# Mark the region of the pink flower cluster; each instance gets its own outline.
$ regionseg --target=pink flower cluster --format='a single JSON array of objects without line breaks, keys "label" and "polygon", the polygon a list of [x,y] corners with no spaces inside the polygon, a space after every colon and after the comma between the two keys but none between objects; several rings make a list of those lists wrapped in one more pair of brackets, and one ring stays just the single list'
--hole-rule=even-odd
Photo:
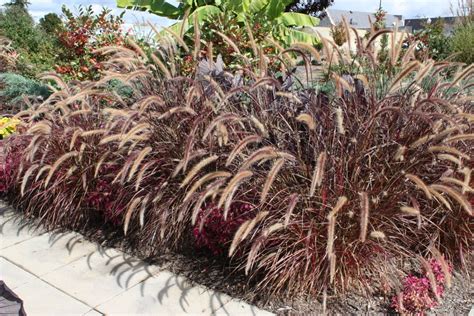
[{"label": "pink flower cluster", "polygon": [[249,203],[233,203],[230,208],[227,219],[224,219],[223,209],[218,207],[214,204],[210,204],[202,208],[199,213],[198,218],[193,230],[196,245],[200,248],[206,248],[211,251],[215,255],[220,255],[228,251],[229,246],[233,239],[235,233],[242,223],[251,218],[252,218],[254,208]]},{"label": "pink flower cluster", "polygon": [[[417,315],[424,315],[425,311],[435,307],[438,305],[435,293],[434,294],[426,271],[423,276],[408,275],[404,280],[403,284],[404,288],[400,295],[396,296],[392,299],[392,306],[398,313],[407,313]],[[430,262],[431,269],[436,280],[436,294],[441,298],[444,294],[444,283],[446,277],[439,261],[433,258]],[[450,272],[453,269],[449,266]]]}]

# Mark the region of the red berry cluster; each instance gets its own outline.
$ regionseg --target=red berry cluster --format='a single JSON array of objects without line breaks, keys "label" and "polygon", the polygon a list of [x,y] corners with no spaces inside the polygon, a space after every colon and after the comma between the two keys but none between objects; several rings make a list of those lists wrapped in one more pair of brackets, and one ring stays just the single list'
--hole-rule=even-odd
[{"label": "red berry cluster", "polygon": [[227,252],[235,233],[243,222],[253,217],[254,213],[254,207],[247,203],[238,203],[236,202],[231,205],[226,219],[224,219],[223,209],[218,207],[212,203],[207,205],[200,210],[193,232],[196,246],[200,248],[205,248],[209,250],[215,255],[221,255]]}]

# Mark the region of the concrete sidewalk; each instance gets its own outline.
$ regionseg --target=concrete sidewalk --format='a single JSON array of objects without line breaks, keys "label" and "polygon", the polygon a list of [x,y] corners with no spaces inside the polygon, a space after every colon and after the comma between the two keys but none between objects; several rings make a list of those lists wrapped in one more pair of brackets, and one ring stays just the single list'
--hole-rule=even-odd
[{"label": "concrete sidewalk", "polygon": [[23,223],[17,215],[0,201],[0,277],[24,302],[25,311],[29,315],[204,315],[272,315],[272,314],[223,294],[192,284],[186,279],[156,266],[152,266],[114,249],[104,249],[87,241],[80,235],[75,233],[55,234],[44,232]]}]

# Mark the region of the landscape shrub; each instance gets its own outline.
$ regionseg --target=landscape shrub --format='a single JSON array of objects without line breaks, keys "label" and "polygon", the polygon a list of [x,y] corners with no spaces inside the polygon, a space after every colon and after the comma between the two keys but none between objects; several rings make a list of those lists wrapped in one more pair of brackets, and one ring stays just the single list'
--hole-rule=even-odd
[{"label": "landscape shrub", "polygon": [[[400,276],[407,275],[406,266],[419,263],[419,258],[439,252],[458,269],[471,259],[472,215],[472,173],[473,118],[471,100],[466,95],[472,92],[473,67],[462,68],[451,80],[439,74],[451,64],[415,61],[412,53],[399,56],[400,51],[387,51],[388,61],[398,65],[382,77],[375,70],[380,65],[372,47],[380,32],[365,40],[359,38],[355,58],[326,45],[322,50],[323,57],[336,56],[342,68],[363,61],[368,69],[355,68],[346,76],[331,73],[330,80],[335,89],[321,95],[308,87],[299,90],[290,70],[282,68],[287,77],[282,83],[266,65],[285,57],[265,58],[238,73],[221,70],[193,78],[172,75],[173,62],[164,63],[156,58],[151,61],[142,51],[113,46],[99,50],[112,57],[106,64],[107,76],[96,82],[67,85],[59,77],[49,76],[59,88],[43,103],[22,114],[26,132],[9,138],[5,145],[7,161],[3,169],[4,196],[27,215],[40,217],[48,225],[81,228],[107,223],[123,231],[125,240],[144,256],[171,251],[182,251],[191,244],[208,247],[211,252],[227,254],[232,267],[252,280],[256,288],[268,294],[315,295],[325,292],[338,294],[350,290],[367,294],[396,292],[402,288]],[[127,100],[108,90],[107,83],[116,78],[133,89],[133,96]],[[308,51],[320,61],[319,53],[311,46],[300,44],[291,48],[298,52]],[[240,217],[239,205],[244,205],[246,214]]]},{"label": "landscape shrub", "polygon": [[454,53],[457,53],[456,60],[460,62],[463,62],[469,65],[474,63],[474,22],[465,25],[461,25],[456,28],[452,37],[452,48]]},{"label": "landscape shrub", "polygon": [[0,76],[0,83],[2,86],[2,90],[0,90],[0,98],[4,99],[9,106],[20,108],[19,104],[22,104],[23,97],[27,97],[40,98],[40,100],[46,100],[51,93],[47,86],[37,81],[23,76],[18,74],[12,73],[2,73]]}]

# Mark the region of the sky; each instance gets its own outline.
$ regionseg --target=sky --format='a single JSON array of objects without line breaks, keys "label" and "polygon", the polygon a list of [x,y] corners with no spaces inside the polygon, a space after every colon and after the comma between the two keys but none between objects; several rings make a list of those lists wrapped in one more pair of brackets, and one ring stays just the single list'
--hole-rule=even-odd
[{"label": "sky", "polygon": [[[403,15],[403,18],[450,16],[450,6],[451,0],[382,0],[382,6],[391,14]],[[49,12],[61,13],[61,4],[65,4],[72,9],[80,5],[92,5],[95,10],[99,11],[104,6],[113,9],[113,14],[119,14],[122,10],[116,8],[116,4],[115,0],[94,0],[90,1],[82,0],[30,0],[31,4],[29,8],[32,15],[37,20]],[[370,12],[374,12],[379,7],[379,0],[335,0],[333,7],[335,9]],[[143,12],[132,11],[128,11],[125,16],[126,23],[130,26],[139,22],[144,22],[148,20],[155,24],[163,26],[169,26],[173,21]],[[0,5],[9,1],[7,0],[0,0]]]}]

